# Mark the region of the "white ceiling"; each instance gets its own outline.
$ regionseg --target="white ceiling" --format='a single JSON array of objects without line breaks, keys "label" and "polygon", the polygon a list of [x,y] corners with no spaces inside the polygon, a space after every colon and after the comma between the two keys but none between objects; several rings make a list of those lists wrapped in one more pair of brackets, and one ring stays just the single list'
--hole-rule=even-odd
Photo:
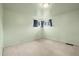
[{"label": "white ceiling", "polygon": [[[5,5],[4,3],[4,8],[9,10],[13,10],[20,13],[24,13],[24,14],[28,12],[34,12],[32,11],[36,12],[36,5],[38,4],[32,3],[25,3],[27,4],[23,3],[15,3],[17,4],[13,3],[6,3]],[[52,15],[56,15],[70,11],[76,10],[79,9],[79,4],[77,3],[52,3],[52,7],[51,12]]]}]

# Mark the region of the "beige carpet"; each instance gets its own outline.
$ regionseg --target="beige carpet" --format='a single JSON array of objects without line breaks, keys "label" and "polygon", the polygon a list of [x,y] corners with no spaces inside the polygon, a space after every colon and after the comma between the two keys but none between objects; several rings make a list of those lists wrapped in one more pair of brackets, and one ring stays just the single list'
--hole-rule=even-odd
[{"label": "beige carpet", "polygon": [[4,48],[3,55],[6,56],[79,56],[79,47],[77,46],[70,46],[63,43],[58,42],[50,40],[42,39],[40,40],[38,40],[26,43],[14,46]]}]

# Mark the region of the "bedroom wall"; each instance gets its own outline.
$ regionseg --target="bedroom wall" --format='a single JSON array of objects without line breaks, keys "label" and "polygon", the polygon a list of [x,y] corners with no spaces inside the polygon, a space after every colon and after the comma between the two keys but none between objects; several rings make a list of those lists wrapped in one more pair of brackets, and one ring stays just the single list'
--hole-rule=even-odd
[{"label": "bedroom wall", "polygon": [[[12,46],[13,45],[22,43],[27,42],[38,39],[41,37],[40,33],[41,33],[39,28],[35,28],[31,25],[33,25],[33,16],[34,16],[36,11],[36,7],[32,4],[25,4],[27,5],[23,4],[18,4],[18,7],[14,5],[16,5],[17,4],[11,5],[13,4],[10,5],[9,3],[8,7],[9,7],[11,8],[10,9],[9,9],[6,7],[4,5],[4,19],[3,24],[4,28],[3,26],[4,32],[4,45],[5,47]],[[26,12],[25,14],[22,10],[22,12],[17,12],[21,10],[20,9],[26,10]],[[21,6],[19,10],[19,6]],[[12,6],[12,8],[13,8],[15,9],[11,9]],[[25,8],[23,9],[23,6]]]},{"label": "bedroom wall", "polygon": [[[53,20],[54,24],[53,28],[52,28],[48,29],[50,28],[45,29],[46,33],[45,31],[46,35],[46,37],[49,39],[58,41],[71,43],[74,44],[79,45],[79,9],[73,11],[72,10],[68,12],[60,14],[56,16],[51,15],[53,16]],[[49,32],[49,30],[50,30],[50,31]]]},{"label": "bedroom wall", "polygon": [[3,32],[2,21],[3,11],[2,4],[0,4],[0,57],[2,55],[3,43]]},{"label": "bedroom wall", "polygon": [[[36,6],[29,4],[25,5],[27,4],[13,4],[15,5],[11,4],[5,4],[4,9],[4,18],[3,22],[4,36],[4,43],[5,47],[17,44],[26,42],[31,41],[37,39],[38,39],[42,36],[41,33],[41,29],[37,28],[33,28],[32,26],[33,16],[35,15],[37,8],[36,10]],[[78,45],[79,45],[78,41],[79,42],[78,38],[79,40],[79,30],[78,32],[79,28],[78,26],[79,24],[79,15],[78,17],[79,13],[79,9],[75,9],[77,10],[72,11],[74,10],[70,10],[67,12],[65,12],[61,14],[61,13],[57,15],[52,15],[53,21],[54,26],[52,28],[48,27],[45,27],[44,30],[44,35],[45,35],[44,37],[48,39],[55,40],[59,41],[72,43]],[[55,10],[53,11],[50,13],[55,12]]]}]

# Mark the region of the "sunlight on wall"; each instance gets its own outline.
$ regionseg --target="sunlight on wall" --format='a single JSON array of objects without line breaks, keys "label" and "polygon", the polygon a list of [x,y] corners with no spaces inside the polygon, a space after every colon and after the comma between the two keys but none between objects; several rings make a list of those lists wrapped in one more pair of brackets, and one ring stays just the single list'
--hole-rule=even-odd
[{"label": "sunlight on wall", "polygon": [[[35,16],[34,17],[35,20],[44,21],[49,21],[47,20],[52,19],[51,13],[50,12],[51,8],[51,4],[45,3],[40,3],[38,4],[37,5],[37,11]],[[43,30],[40,26],[36,27],[38,29],[40,29],[41,34],[40,32],[42,38],[47,36],[44,36],[48,33],[49,33],[54,29],[52,27],[48,26],[44,26]],[[38,28],[38,27],[39,27],[40,28]]]},{"label": "sunlight on wall", "polygon": [[52,18],[50,14],[51,5],[47,3],[48,4],[39,3],[38,5],[37,3],[37,8],[36,15],[33,17],[38,20],[40,19],[41,20],[47,20],[51,18]]}]

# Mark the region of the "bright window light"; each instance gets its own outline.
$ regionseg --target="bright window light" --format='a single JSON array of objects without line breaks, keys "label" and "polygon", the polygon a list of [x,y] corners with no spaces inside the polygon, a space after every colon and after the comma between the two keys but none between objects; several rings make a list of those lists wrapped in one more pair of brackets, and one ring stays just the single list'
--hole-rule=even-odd
[{"label": "bright window light", "polygon": [[44,6],[42,7],[47,8],[48,7],[48,3],[46,3],[42,5]]},{"label": "bright window light", "polygon": [[40,6],[44,8],[48,8],[49,4],[48,6],[48,3],[41,3]]}]

